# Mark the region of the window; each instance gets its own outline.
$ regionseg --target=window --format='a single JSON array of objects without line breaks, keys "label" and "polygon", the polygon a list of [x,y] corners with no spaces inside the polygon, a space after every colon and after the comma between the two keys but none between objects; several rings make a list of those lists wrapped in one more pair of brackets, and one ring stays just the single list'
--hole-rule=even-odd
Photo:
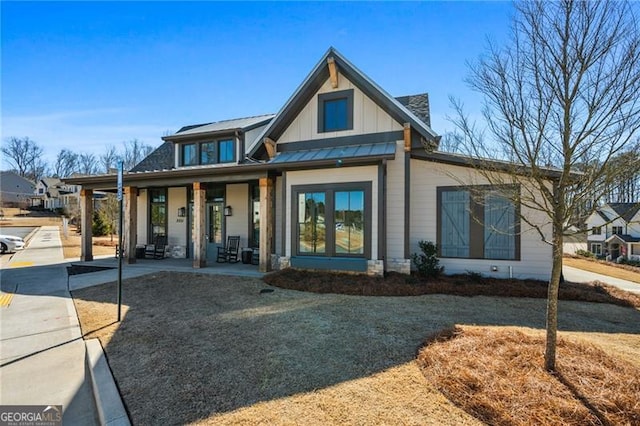
[{"label": "window", "polygon": [[218,147],[219,153],[218,162],[221,163],[232,162],[235,160],[234,149],[234,140],[222,140],[218,142]]},{"label": "window", "polygon": [[182,165],[185,166],[189,166],[198,164],[197,161],[197,144],[183,144],[181,147],[182,153],[181,151]]},{"label": "window", "polygon": [[167,210],[166,189],[149,189],[150,232],[149,231],[150,238],[149,242],[153,243],[157,237],[166,237],[167,215]]},{"label": "window", "polygon": [[591,253],[595,254],[596,255],[601,255],[602,253],[602,244],[598,243],[592,243],[591,246]]},{"label": "window", "polygon": [[235,152],[236,143],[234,139],[223,139],[225,140],[210,141],[198,143],[181,144],[180,162],[181,166],[204,165],[223,163],[234,162],[236,157]]},{"label": "window", "polygon": [[621,226],[613,226],[612,229],[612,234],[617,235],[622,235],[623,233],[623,227]]},{"label": "window", "polygon": [[303,254],[324,254],[326,247],[326,194],[323,192],[307,192],[298,194],[298,253]]},{"label": "window", "polygon": [[482,186],[470,189],[455,187],[448,187],[438,188],[438,218],[437,239],[439,247],[440,256],[458,258],[493,259],[518,260],[520,256],[520,250],[519,223],[517,207],[510,198],[504,195],[504,191],[514,189],[504,188],[500,189]]},{"label": "window", "polygon": [[205,142],[200,145],[200,164],[204,165],[211,164],[216,164],[216,142]]},{"label": "window", "polygon": [[351,184],[317,185],[302,187],[294,187],[293,205],[293,224],[295,228],[292,234],[294,251],[298,255],[349,257],[356,257],[365,258],[370,256],[371,212],[371,182],[362,182]]},{"label": "window", "polygon": [[335,191],[334,213],[335,223],[335,248],[336,254],[364,254],[364,191]]},{"label": "window", "polygon": [[353,129],[353,89],[348,90],[319,94],[318,97],[318,133],[347,130]]},{"label": "window", "polygon": [[599,226],[592,228],[592,235],[601,235],[602,231],[602,228]]},{"label": "window", "polygon": [[260,188],[258,184],[253,184],[251,187],[251,206],[252,218],[251,216],[250,245],[252,247],[259,247],[260,239]]}]

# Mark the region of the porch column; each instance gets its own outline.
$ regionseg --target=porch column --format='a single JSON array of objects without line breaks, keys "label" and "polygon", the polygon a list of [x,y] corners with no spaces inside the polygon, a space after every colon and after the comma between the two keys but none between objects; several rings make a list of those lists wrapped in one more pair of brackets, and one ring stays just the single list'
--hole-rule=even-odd
[{"label": "porch column", "polygon": [[273,237],[274,231],[273,226],[274,213],[273,209],[274,203],[274,188],[275,184],[273,178],[260,178],[259,182],[260,192],[260,236],[259,259],[260,257],[259,268],[260,272],[267,272],[271,270],[271,255],[273,252]]},{"label": "porch column", "polygon": [[93,206],[93,190],[89,189],[81,189],[80,194],[81,222],[81,261],[93,261],[92,248],[92,228]]},{"label": "porch column", "polygon": [[205,211],[206,195],[206,188],[204,183],[194,182],[193,185],[194,210],[193,215],[194,232],[193,239],[193,268],[201,268],[206,266],[206,239],[205,235],[206,231],[206,215]]},{"label": "porch column", "polygon": [[124,246],[127,259],[127,263],[131,264],[136,263],[136,254],[135,252],[137,244],[137,203],[138,189],[135,187],[128,187],[130,186],[124,188],[124,232],[123,236],[125,241]]}]

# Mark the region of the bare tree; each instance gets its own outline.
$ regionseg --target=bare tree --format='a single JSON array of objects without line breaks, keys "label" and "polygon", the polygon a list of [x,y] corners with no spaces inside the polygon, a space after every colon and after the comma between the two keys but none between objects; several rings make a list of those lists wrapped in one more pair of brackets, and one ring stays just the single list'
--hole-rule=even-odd
[{"label": "bare tree", "polygon": [[22,138],[14,137],[9,137],[0,150],[5,158],[16,171],[21,176],[29,178],[35,181],[40,178],[46,169],[46,165],[41,159],[43,149],[34,141],[26,137]]},{"label": "bare tree", "polygon": [[52,172],[54,177],[62,178],[69,176],[78,171],[79,167],[79,158],[78,154],[72,152],[66,149],[61,149],[56,157]]},{"label": "bare tree", "polygon": [[616,156],[612,161],[615,166],[625,170],[625,173],[621,174],[612,182],[607,194],[605,201],[613,203],[640,203],[640,153],[636,150],[629,150]]},{"label": "bare tree", "polygon": [[455,132],[448,132],[443,135],[439,143],[438,148],[441,151],[449,152],[453,153],[460,152],[463,147],[463,142],[464,138],[460,133],[453,131]]},{"label": "bare tree", "polygon": [[87,153],[79,154],[79,165],[78,172],[82,174],[89,175],[97,173],[98,166],[97,161],[94,154]]},{"label": "bare tree", "polygon": [[[467,153],[486,159],[488,150],[498,147],[507,161],[495,168],[495,162],[479,160],[477,170],[492,184],[517,184],[520,188],[513,201],[544,215],[546,224],[535,223],[523,214],[520,219],[535,229],[543,240],[552,246],[553,259],[547,300],[545,368],[554,372],[556,363],[557,314],[558,291],[561,278],[563,237],[567,231],[574,209],[591,199],[599,199],[605,194],[610,183],[624,172],[613,160],[626,147],[630,146],[640,127],[640,37],[633,4],[611,0],[594,2],[562,0],[557,2],[517,2],[510,42],[503,49],[490,45],[487,54],[471,67],[470,85],[485,97],[483,114],[487,129],[482,131],[465,116],[460,105],[454,105],[458,113],[454,122],[464,136]],[[580,165],[588,165],[579,176],[573,170]]]},{"label": "bare tree", "polygon": [[123,168],[126,170],[130,170],[143,159],[152,152],[154,148],[150,145],[143,143],[137,139],[133,139],[133,140],[126,142],[124,148],[124,153],[122,157],[123,161]]},{"label": "bare tree", "polygon": [[99,209],[99,213],[102,217],[103,222],[107,225],[109,233],[111,237],[111,241],[113,242],[113,236],[117,231],[118,225],[117,223],[119,216],[120,203],[117,199],[116,194],[108,193],[101,203]]},{"label": "bare tree", "polygon": [[107,147],[106,151],[100,156],[101,165],[102,165],[104,173],[109,173],[111,169],[115,168],[117,165],[118,160],[119,162],[120,157],[115,146],[112,145]]}]

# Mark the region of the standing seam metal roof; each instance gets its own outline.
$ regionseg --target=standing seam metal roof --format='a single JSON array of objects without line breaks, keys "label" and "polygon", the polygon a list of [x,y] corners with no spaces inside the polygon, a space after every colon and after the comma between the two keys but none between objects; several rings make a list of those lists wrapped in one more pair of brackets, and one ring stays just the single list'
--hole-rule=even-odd
[{"label": "standing seam metal roof", "polygon": [[242,129],[256,125],[271,120],[274,116],[274,114],[266,114],[266,115],[226,120],[216,122],[197,126],[185,126],[172,136],[183,136],[185,135],[220,131],[238,129]]},{"label": "standing seam metal roof", "polygon": [[343,146],[310,150],[303,150],[297,151],[281,152],[268,163],[274,164],[307,161],[312,161],[336,159],[358,158],[374,156],[392,155],[395,154],[396,142],[386,142],[388,143],[367,144],[348,146]]}]

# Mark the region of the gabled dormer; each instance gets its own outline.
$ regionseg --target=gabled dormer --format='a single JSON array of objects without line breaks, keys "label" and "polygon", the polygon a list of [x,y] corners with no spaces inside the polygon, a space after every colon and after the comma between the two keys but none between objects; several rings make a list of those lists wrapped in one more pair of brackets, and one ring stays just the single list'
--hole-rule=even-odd
[{"label": "gabled dormer", "polygon": [[182,168],[202,166],[214,166],[235,165],[244,162],[246,155],[246,141],[255,139],[256,135],[261,132],[273,117],[273,115],[263,115],[202,124],[185,126],[172,135],[163,137],[163,140],[172,144],[171,148],[165,147],[165,151],[172,151],[165,153],[173,156],[173,168]]},{"label": "gabled dormer", "polygon": [[249,154],[255,158],[264,159],[273,158],[278,152],[285,151],[329,148],[333,146],[381,143],[410,139],[412,148],[421,148],[425,145],[436,146],[439,138],[429,125],[427,94],[394,98],[352,64],[334,48],[330,48],[321,59],[287,102],[252,145]]}]

